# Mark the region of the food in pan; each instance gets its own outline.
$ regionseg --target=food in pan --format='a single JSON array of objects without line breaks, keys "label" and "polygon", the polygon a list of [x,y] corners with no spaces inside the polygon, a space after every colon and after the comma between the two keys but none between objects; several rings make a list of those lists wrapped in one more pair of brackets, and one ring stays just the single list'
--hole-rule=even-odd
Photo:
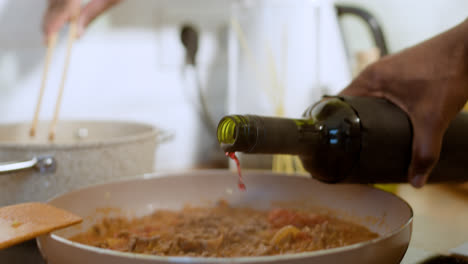
[{"label": "food in pan", "polygon": [[85,232],[72,237],[73,241],[97,247],[120,251],[165,256],[222,257],[260,256],[295,253],[339,247],[377,238],[377,234],[372,232],[365,227],[324,214],[317,214],[309,210],[300,210],[289,208],[277,208],[265,211],[248,208],[236,208],[223,201],[219,201],[216,206],[207,208],[193,207],[188,206],[179,211],[159,210],[148,216],[136,219],[116,218],[106,218]]}]

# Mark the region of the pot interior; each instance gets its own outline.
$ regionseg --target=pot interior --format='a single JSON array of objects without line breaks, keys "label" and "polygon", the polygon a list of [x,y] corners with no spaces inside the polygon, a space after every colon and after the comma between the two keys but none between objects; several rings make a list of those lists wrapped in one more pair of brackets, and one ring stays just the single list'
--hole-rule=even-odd
[{"label": "pot interior", "polygon": [[[129,137],[141,137],[154,135],[157,131],[153,126],[141,123],[117,121],[78,121],[60,120],[57,125],[56,132],[56,137],[53,143],[63,145],[73,145],[87,143],[96,143],[113,141],[128,140]],[[48,138],[49,126],[50,122],[39,122],[36,132],[36,137],[29,137],[30,123],[26,123],[4,124],[0,125],[0,146],[17,145],[21,145],[26,144],[30,146],[38,145],[50,145]]]}]

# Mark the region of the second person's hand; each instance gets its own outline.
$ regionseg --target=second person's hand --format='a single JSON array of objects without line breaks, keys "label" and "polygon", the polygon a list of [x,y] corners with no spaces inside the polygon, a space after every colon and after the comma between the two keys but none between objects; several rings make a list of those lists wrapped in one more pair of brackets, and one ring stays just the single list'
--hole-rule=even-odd
[{"label": "second person's hand", "polygon": [[78,19],[78,38],[82,35],[85,29],[94,19],[107,10],[121,1],[122,0],[92,0],[82,8],[81,4],[81,0],[48,0],[48,5],[43,21],[43,31],[45,42],[47,43],[52,35],[56,33],[69,21],[73,19]]}]

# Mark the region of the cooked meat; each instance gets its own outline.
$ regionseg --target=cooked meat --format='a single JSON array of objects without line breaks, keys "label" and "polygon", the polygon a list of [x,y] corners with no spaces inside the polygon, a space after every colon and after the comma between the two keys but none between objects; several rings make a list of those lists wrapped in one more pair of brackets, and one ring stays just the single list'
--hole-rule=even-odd
[{"label": "cooked meat", "polygon": [[282,208],[264,211],[247,208],[235,208],[230,206],[225,202],[219,202],[217,206],[210,208],[201,208],[187,207],[180,211],[159,210],[148,216],[136,219],[114,218],[107,218],[95,225],[88,231],[70,238],[74,241],[99,247],[128,252],[169,256],[228,257],[247,256],[259,256],[303,252],[338,247],[372,239],[379,236],[362,226],[326,215],[317,214],[313,212]]}]

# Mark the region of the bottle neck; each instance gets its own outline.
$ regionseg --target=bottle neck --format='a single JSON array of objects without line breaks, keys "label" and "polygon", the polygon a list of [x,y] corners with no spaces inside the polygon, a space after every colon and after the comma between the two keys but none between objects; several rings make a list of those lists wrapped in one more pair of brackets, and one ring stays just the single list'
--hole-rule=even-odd
[{"label": "bottle neck", "polygon": [[314,149],[312,145],[319,144],[323,136],[323,126],[317,126],[313,119],[295,119],[271,117],[264,117],[252,115],[231,115],[223,118],[220,122],[218,128],[217,136],[223,150],[227,152],[239,152],[265,154],[284,154],[305,155],[309,153]]}]

